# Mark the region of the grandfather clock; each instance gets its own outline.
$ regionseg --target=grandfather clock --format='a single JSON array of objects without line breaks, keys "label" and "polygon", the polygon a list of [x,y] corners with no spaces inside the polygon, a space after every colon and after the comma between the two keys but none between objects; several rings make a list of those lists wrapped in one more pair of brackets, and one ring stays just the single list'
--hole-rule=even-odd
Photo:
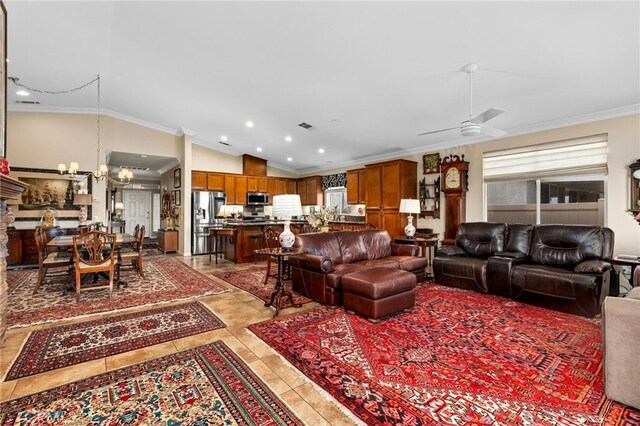
[{"label": "grandfather clock", "polygon": [[445,208],[444,245],[454,245],[457,231],[460,224],[466,220],[466,206],[465,202],[468,185],[468,172],[469,162],[464,161],[464,156],[452,155],[444,158],[440,165],[442,187],[442,191],[445,195]]}]

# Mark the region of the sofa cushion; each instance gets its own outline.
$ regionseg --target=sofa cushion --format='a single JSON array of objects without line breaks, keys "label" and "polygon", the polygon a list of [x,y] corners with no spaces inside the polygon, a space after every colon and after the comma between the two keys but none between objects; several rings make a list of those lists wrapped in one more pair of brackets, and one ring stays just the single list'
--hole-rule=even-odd
[{"label": "sofa cushion", "polygon": [[504,251],[504,244],[507,224],[501,223],[470,222],[460,224],[456,237],[456,245],[465,251],[467,255],[475,257],[486,258],[497,252]]},{"label": "sofa cushion", "polygon": [[349,273],[365,269],[365,267],[356,263],[350,264],[341,264],[336,266],[333,272],[326,274],[326,284],[331,287],[335,289],[341,289],[341,280],[343,276]]},{"label": "sofa cushion", "polygon": [[396,262],[399,264],[400,269],[407,271],[414,271],[422,269],[423,271],[426,267],[428,262],[427,258],[422,257],[410,256],[391,256],[385,259]]},{"label": "sofa cushion", "polygon": [[347,231],[343,231],[341,232],[335,232],[336,237],[340,247],[343,263],[350,263],[368,259],[367,248],[364,242],[361,232]]},{"label": "sofa cushion", "polygon": [[367,248],[368,260],[378,259],[391,256],[392,252],[391,247],[392,239],[386,230],[366,230],[364,231],[360,231],[364,242]]},{"label": "sofa cushion", "polygon": [[506,252],[510,252],[528,254],[531,240],[531,236],[533,228],[533,225],[529,224],[509,224],[507,231],[507,239],[504,250]]},{"label": "sofa cushion", "polygon": [[356,263],[364,268],[374,268],[378,267],[391,268],[400,268],[399,262],[394,259],[390,256],[384,258],[360,261]]},{"label": "sofa cushion", "polygon": [[601,228],[597,226],[577,225],[539,225],[534,228],[530,252],[531,260],[534,263],[571,269],[584,260],[600,258],[603,252],[604,240]]},{"label": "sofa cushion", "polygon": [[580,295],[593,297],[599,292],[598,285],[598,277],[586,274],[578,274],[559,268],[541,265],[532,265],[525,264],[513,266],[512,270],[511,279],[512,297],[518,297],[525,291],[529,291],[537,293],[570,299],[576,298]]},{"label": "sofa cushion", "polygon": [[343,263],[341,253],[340,246],[334,233],[310,233],[306,234],[300,234],[296,236],[295,247],[303,247],[306,252],[313,255],[328,257],[333,262],[334,266]]}]

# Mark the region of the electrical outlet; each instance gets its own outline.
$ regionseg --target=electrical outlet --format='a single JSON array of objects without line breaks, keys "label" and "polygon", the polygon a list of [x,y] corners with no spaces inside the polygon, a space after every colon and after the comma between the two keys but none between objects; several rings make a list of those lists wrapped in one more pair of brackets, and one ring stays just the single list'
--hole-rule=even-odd
[{"label": "electrical outlet", "polygon": [[627,265],[623,265],[622,268],[622,272],[625,274],[630,274],[631,272],[631,266]]}]

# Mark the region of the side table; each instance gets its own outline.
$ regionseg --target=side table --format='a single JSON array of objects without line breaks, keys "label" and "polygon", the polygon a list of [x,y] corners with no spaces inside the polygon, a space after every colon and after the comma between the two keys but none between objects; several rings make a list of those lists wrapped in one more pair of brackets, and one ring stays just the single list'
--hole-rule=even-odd
[{"label": "side table", "polygon": [[394,236],[394,242],[400,244],[413,244],[421,247],[422,257],[427,257],[428,261],[427,268],[427,277],[431,278],[433,277],[432,268],[433,260],[439,242],[438,238],[419,238],[421,237],[408,238],[405,236]]},{"label": "side table", "polygon": [[[618,255],[611,259],[612,266],[631,266],[630,283],[633,288],[633,281],[634,272],[636,267],[640,266],[640,257],[627,255]],[[620,296],[619,276],[619,272],[612,268],[610,280],[609,296]]]},{"label": "side table", "polygon": [[281,308],[281,301],[283,297],[287,297],[293,307],[299,307],[302,305],[294,303],[292,293],[286,290],[285,289],[283,281],[284,259],[290,256],[296,256],[305,253],[304,249],[298,248],[293,248],[289,250],[285,250],[280,247],[276,248],[266,248],[255,250],[256,254],[261,255],[277,257],[278,265],[278,270],[275,288],[271,295],[270,301],[264,304],[264,306],[274,306],[276,310],[274,317],[278,315]]}]

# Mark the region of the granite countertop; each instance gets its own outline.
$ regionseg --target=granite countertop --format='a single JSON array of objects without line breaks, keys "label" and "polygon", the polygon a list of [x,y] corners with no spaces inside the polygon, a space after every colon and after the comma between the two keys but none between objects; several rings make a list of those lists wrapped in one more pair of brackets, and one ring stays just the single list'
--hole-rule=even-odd
[{"label": "granite countertop", "polygon": [[364,225],[365,223],[365,221],[364,220],[360,221],[348,220],[339,220],[335,221],[331,221],[328,223],[332,223],[351,224],[360,224]]}]

